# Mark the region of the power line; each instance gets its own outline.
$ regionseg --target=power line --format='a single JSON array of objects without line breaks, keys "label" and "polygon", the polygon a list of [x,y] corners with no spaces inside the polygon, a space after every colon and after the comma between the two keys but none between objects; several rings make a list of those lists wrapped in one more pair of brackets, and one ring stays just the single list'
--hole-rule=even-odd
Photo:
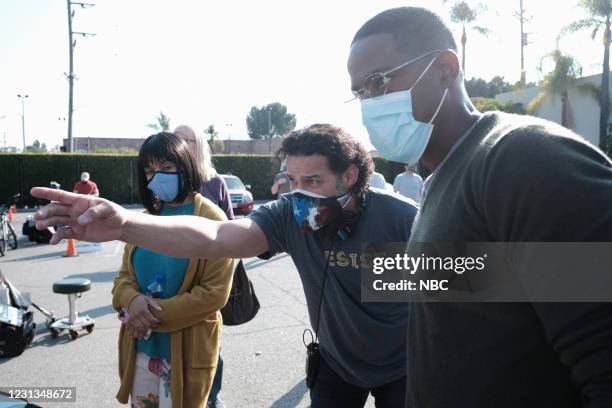
[{"label": "power line", "polygon": [[526,83],[526,73],[524,59],[524,48],[529,44],[528,37],[529,33],[524,32],[524,27],[525,23],[529,23],[533,17],[526,17],[523,2],[523,0],[520,0],[519,8],[519,12],[513,15],[518,18],[520,23],[521,39],[520,37],[521,45],[521,63],[520,82],[524,87]]},{"label": "power line", "polygon": [[24,100],[30,96],[27,94],[18,94],[17,97],[20,98],[21,102],[22,112],[21,119],[22,117],[22,128],[23,148],[23,153],[27,152],[26,151],[26,143],[25,122],[25,105]]},{"label": "power line", "polygon": [[83,38],[87,38],[97,35],[93,33],[80,32],[72,30],[72,20],[74,17],[75,13],[72,9],[72,5],[80,6],[83,9],[92,7],[96,4],[91,3],[73,2],[67,0],[68,21],[69,43],[69,73],[66,75],[69,83],[68,117],[68,152],[74,152],[74,142],[72,134],[73,114],[73,92],[75,75],[74,74],[74,48],[76,45],[76,39],[73,39],[74,35],[80,36]]}]

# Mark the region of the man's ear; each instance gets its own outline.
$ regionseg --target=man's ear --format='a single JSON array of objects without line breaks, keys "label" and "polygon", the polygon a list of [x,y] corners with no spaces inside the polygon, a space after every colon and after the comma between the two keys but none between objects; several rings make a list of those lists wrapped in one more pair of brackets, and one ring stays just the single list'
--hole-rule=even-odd
[{"label": "man's ear", "polygon": [[454,51],[450,50],[446,50],[438,56],[436,63],[437,68],[441,71],[441,84],[443,88],[450,88],[455,82],[458,78],[460,74],[461,70],[458,56]]},{"label": "man's ear", "polygon": [[353,164],[350,164],[346,171],[344,172],[343,177],[344,181],[347,185],[352,187],[357,181],[359,176],[359,170],[357,166]]}]

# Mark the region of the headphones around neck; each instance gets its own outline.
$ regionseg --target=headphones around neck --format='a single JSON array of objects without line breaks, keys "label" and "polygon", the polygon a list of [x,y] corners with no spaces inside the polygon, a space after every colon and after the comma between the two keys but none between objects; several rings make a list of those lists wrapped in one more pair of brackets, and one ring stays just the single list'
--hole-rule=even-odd
[{"label": "headphones around neck", "polygon": [[358,197],[360,204],[357,211],[343,210],[337,223],[330,226],[330,228],[323,232],[327,236],[333,239],[337,239],[343,241],[350,239],[354,234],[357,229],[360,219],[366,208],[366,199],[365,193]]}]

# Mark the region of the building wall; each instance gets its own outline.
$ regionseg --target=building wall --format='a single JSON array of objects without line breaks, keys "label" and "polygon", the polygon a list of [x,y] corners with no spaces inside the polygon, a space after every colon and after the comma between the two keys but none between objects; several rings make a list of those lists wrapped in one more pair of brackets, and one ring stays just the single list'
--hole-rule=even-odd
[{"label": "building wall", "polygon": [[[78,153],[89,153],[93,152],[97,149],[119,149],[126,148],[138,151],[145,138],[88,138],[76,137],[74,140],[74,150]],[[68,138],[63,139],[63,144],[66,148],[68,146]]]},{"label": "building wall", "polygon": [[266,140],[228,140],[230,139],[223,140],[224,146],[223,154],[248,154],[265,155],[270,154],[274,155],[282,143],[282,138],[276,138],[272,140],[271,146]]},{"label": "building wall", "polygon": [[[84,138],[76,137],[74,141],[75,152],[80,153],[89,153],[93,152],[97,149],[119,149],[126,148],[138,151],[145,138]],[[282,142],[282,138],[274,138],[270,147],[268,141],[262,140],[223,140],[223,151],[214,151],[215,154],[251,154],[260,155],[275,154]],[[63,145],[68,147],[68,140],[63,138]]]},{"label": "building wall", "polygon": [[[601,82],[601,74],[579,78],[575,85],[571,87],[569,91],[570,111],[573,121],[573,130],[595,145],[599,146],[599,119],[600,111],[599,102],[595,99],[591,93],[582,91],[577,86],[581,84],[591,84],[599,89]],[[559,95],[555,95],[551,100],[545,100],[540,107],[534,114],[539,117],[561,124],[561,100]],[[533,87],[520,91],[516,91],[499,94],[494,98],[502,103],[509,102],[520,102],[526,107],[537,95],[540,91],[540,87]]]}]

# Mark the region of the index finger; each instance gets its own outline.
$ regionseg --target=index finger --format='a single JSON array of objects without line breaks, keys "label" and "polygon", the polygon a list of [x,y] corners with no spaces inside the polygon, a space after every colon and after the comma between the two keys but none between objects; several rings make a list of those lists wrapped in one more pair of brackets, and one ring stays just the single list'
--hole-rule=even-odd
[{"label": "index finger", "polygon": [[61,203],[70,205],[76,203],[81,195],[60,190],[42,187],[35,187],[31,189],[31,195],[38,198],[46,199],[52,201],[56,201]]}]

